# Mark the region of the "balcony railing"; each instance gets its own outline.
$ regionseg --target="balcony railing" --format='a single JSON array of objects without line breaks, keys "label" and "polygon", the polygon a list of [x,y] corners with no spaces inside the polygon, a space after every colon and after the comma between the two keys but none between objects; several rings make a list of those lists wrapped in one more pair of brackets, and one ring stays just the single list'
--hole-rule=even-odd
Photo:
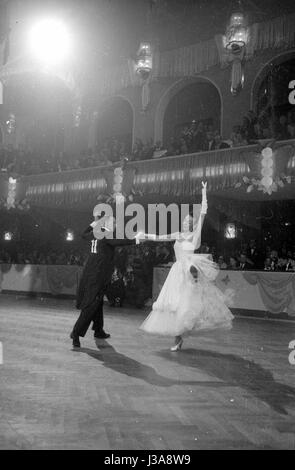
[{"label": "balcony railing", "polygon": [[[200,193],[202,180],[208,181],[208,192],[220,192],[235,188],[236,184],[242,180],[243,176],[249,176],[258,171],[261,148],[257,145],[241,147],[148,160],[128,162],[124,171],[123,186],[123,192],[128,193],[132,192],[148,195],[158,195],[188,197]],[[120,163],[106,167],[98,167],[21,177],[18,183],[18,198],[26,198],[32,205],[73,206],[82,202],[94,203],[99,195],[112,193],[114,170]],[[282,142],[277,142],[274,147],[276,161],[274,178],[282,174],[291,177],[295,175],[295,139]]]}]

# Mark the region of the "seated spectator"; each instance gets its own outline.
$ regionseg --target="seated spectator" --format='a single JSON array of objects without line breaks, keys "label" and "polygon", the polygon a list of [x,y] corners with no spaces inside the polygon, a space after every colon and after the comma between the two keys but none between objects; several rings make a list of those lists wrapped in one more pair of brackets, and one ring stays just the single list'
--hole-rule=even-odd
[{"label": "seated spectator", "polygon": [[159,244],[161,245],[157,245],[156,250],[155,265],[164,264],[166,264],[170,262],[171,260],[171,255],[169,250],[165,244]]},{"label": "seated spectator", "polygon": [[275,138],[279,140],[286,140],[290,138],[290,135],[288,129],[287,117],[285,115],[281,115],[278,120],[278,121],[275,122]]},{"label": "seated spectator", "polygon": [[99,163],[100,161],[102,165],[107,165],[112,163],[111,158],[111,153],[106,141],[105,141],[99,153]]},{"label": "seated spectator", "polygon": [[262,139],[268,139],[272,138],[272,134],[271,130],[269,126],[264,126],[266,127],[262,127]]},{"label": "seated spectator", "polygon": [[151,159],[153,156],[153,146],[146,142],[143,147],[142,150],[142,159],[144,160]]},{"label": "seated spectator", "polygon": [[243,137],[241,133],[240,126],[237,125],[233,127],[233,132],[231,133],[230,140],[232,143],[232,147],[238,147],[242,146],[247,145],[247,142]]},{"label": "seated spectator", "polygon": [[212,150],[216,150],[228,148],[231,146],[227,144],[227,143],[222,140],[222,137],[221,137],[219,132],[217,130],[214,134],[214,140],[213,147],[211,147]]},{"label": "seated spectator", "polygon": [[287,258],[285,257],[279,257],[277,263],[277,270],[281,271],[285,271],[286,269],[287,262]]},{"label": "seated spectator", "polygon": [[206,134],[204,129],[204,125],[201,121],[198,125],[196,130],[193,135],[192,144],[192,150],[193,152],[197,152],[206,151],[207,149],[207,139]]},{"label": "seated spectator", "polygon": [[209,253],[210,249],[210,248],[206,242],[202,243],[202,244],[200,248],[200,253],[204,253],[205,254]]},{"label": "seated spectator", "polygon": [[106,295],[110,304],[110,306],[118,306],[122,308],[125,297],[125,286],[122,273],[120,271],[117,267],[115,267],[112,275],[110,284],[109,285],[107,290]]},{"label": "seated spectator", "polygon": [[287,117],[287,127],[288,133],[290,137],[290,138],[294,139],[295,137],[295,111],[293,110],[291,111],[289,111]]},{"label": "seated spectator", "polygon": [[257,121],[257,119],[254,112],[250,110],[244,117],[242,123],[240,130],[243,138],[247,143],[250,143],[256,140],[257,136],[255,130],[255,125]]},{"label": "seated spectator", "polygon": [[138,138],[136,138],[136,139],[133,146],[132,153],[132,159],[137,161],[142,159],[143,142]]},{"label": "seated spectator", "polygon": [[162,146],[161,141],[157,141],[153,149],[153,158],[159,158],[166,155],[167,154],[167,150]]},{"label": "seated spectator", "polygon": [[167,156],[170,156],[179,155],[180,152],[178,143],[174,137],[171,137],[168,144],[167,149]]},{"label": "seated spectator", "polygon": [[87,149],[86,151],[85,149],[81,151],[80,156],[78,160],[79,164],[79,168],[87,168]]},{"label": "seated spectator", "polygon": [[119,143],[119,151],[120,161],[124,159],[124,158],[128,158],[128,155],[126,143],[122,141],[122,142]]},{"label": "seated spectator", "polygon": [[62,253],[56,256],[55,264],[60,265],[67,265],[67,258],[65,253]]},{"label": "seated spectator", "polygon": [[190,152],[192,147],[192,143],[193,133],[192,128],[185,126],[183,130],[181,132],[181,136],[185,141],[188,148],[189,153]]},{"label": "seated spectator", "polygon": [[227,265],[225,261],[223,256],[219,256],[218,261],[217,263],[220,269],[227,269]]},{"label": "seated spectator", "polygon": [[239,259],[240,257],[240,260],[238,268],[242,270],[249,270],[253,268],[253,264],[247,257],[246,253],[241,253]]},{"label": "seated spectator", "polygon": [[272,250],[270,253],[270,257],[273,268],[273,270],[276,270],[277,269],[278,261],[278,252],[276,250]]},{"label": "seated spectator", "polygon": [[252,239],[251,239],[248,246],[247,245],[246,252],[247,258],[253,263],[253,267],[258,268],[260,267],[262,263],[261,256],[256,244],[256,240]]},{"label": "seated spectator", "polygon": [[189,152],[187,144],[184,138],[180,138],[179,148],[180,152],[181,155],[186,154]]},{"label": "seated spectator", "polygon": [[287,258],[286,266],[285,267],[285,271],[295,271],[295,261],[291,255],[290,254]]},{"label": "seated spectator", "polygon": [[207,138],[206,146],[206,150],[210,151],[213,150],[214,150],[215,146],[214,132],[212,131],[208,131],[206,134],[206,140]]},{"label": "seated spectator", "polygon": [[239,269],[238,268],[238,263],[237,259],[233,256],[232,255],[229,259],[228,269],[233,270]]},{"label": "seated spectator", "polygon": [[273,268],[272,263],[270,257],[268,257],[265,259],[264,266],[264,270],[267,271],[273,271]]},{"label": "seated spectator", "polygon": [[92,148],[88,148],[87,151],[87,167],[94,167],[96,164],[95,156]]},{"label": "seated spectator", "polygon": [[113,163],[120,161],[120,145],[119,141],[115,138],[112,138],[110,149],[110,158]]}]

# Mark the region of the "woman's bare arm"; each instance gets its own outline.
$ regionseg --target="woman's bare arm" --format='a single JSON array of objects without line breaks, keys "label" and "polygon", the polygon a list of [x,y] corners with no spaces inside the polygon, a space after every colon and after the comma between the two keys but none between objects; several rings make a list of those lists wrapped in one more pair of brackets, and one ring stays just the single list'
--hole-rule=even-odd
[{"label": "woman's bare arm", "polygon": [[194,225],[193,230],[193,237],[192,241],[196,249],[200,246],[201,242],[201,234],[204,221],[205,217],[207,213],[208,206],[207,201],[207,192],[206,194],[207,186],[207,181],[205,184],[202,180],[202,199],[200,216],[198,220]]},{"label": "woman's bare arm", "polygon": [[164,235],[148,234],[141,232],[139,232],[135,237],[137,243],[140,243],[140,241],[153,241],[155,242],[174,241],[180,238],[180,234],[179,232],[175,232],[171,234]]}]

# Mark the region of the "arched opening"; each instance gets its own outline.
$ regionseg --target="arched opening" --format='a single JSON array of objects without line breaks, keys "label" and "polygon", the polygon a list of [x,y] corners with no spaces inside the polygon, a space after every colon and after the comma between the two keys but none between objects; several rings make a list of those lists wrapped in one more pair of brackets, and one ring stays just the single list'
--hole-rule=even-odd
[{"label": "arched opening", "polygon": [[252,90],[252,107],[256,112],[259,121],[264,127],[269,129],[270,136],[278,137],[278,133],[284,123],[293,123],[294,135],[287,135],[280,134],[279,138],[286,138],[295,137],[295,112],[294,105],[290,104],[289,97],[290,92],[289,83],[295,78],[295,51],[282,54],[274,58],[265,66],[259,72],[254,82]]},{"label": "arched opening", "polygon": [[126,152],[130,152],[132,148],[133,128],[133,110],[131,105],[127,99],[120,97],[113,97],[103,103],[99,111],[99,115],[97,121],[97,141],[100,148],[113,142],[117,142],[119,147],[124,147]]},{"label": "arched opening", "polygon": [[32,152],[40,158],[46,159],[59,156],[64,151],[65,127],[65,123],[71,119],[72,113],[72,94],[62,80],[53,76],[44,74],[32,74],[28,73],[13,77],[9,81],[6,88],[5,108],[14,114],[16,118],[16,133],[15,144]]},{"label": "arched opening", "polygon": [[221,131],[222,123],[222,106],[221,95],[215,84],[203,77],[197,77],[189,80],[182,80],[173,85],[162,97],[158,106],[155,125],[155,140],[161,140],[165,146],[172,137],[178,138],[185,127],[189,127],[194,120],[197,124],[201,122],[213,130]]}]

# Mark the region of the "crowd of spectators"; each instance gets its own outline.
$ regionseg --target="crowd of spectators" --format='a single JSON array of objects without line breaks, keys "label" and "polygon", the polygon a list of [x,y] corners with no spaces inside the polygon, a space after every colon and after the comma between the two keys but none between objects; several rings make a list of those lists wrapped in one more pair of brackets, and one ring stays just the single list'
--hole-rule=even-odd
[{"label": "crowd of spectators", "polygon": [[[295,246],[291,247],[284,245],[279,249],[267,246],[265,249],[258,249],[255,240],[250,240],[249,244],[242,244],[242,247],[230,253],[222,254],[213,246],[209,247],[207,243],[202,244],[199,251],[201,253],[210,253],[214,261],[218,264],[220,269],[243,270],[248,270],[255,269],[260,270],[283,271],[295,271]],[[0,264],[28,264],[51,265],[78,265],[83,266],[87,258],[87,251],[81,249],[71,250],[49,250],[41,249],[29,250],[19,248],[14,251],[0,250]],[[172,244],[168,242],[163,242],[155,244],[142,244],[138,246],[133,246],[121,248],[117,248],[116,252],[115,265],[120,276],[131,272],[134,265],[134,259],[137,257],[141,260],[144,266],[148,265],[149,269],[154,266],[170,264],[175,261]]]},{"label": "crowd of spectators", "polygon": [[69,251],[58,251],[52,250],[46,251],[45,249],[37,250],[23,249],[19,249],[9,251],[2,249],[0,252],[0,264],[25,264],[48,265],[83,265],[87,258],[87,254],[81,250]]},{"label": "crowd of spectators", "polygon": [[263,250],[258,248],[255,240],[250,240],[249,244],[244,244],[241,249],[226,256],[221,254],[216,257],[214,253],[214,261],[216,261],[220,269],[239,270],[253,270],[276,271],[295,271],[295,246],[291,247],[291,246],[284,245],[279,249],[268,246]]},{"label": "crowd of spectators", "polygon": [[63,171],[71,168],[65,153],[61,153],[57,156],[51,155],[43,155],[24,146],[19,146],[18,148],[14,148],[11,144],[0,146],[0,172],[6,172],[13,175],[28,175]]},{"label": "crowd of spectators", "polygon": [[[152,295],[153,267],[162,264],[166,264],[173,261],[172,244],[162,244],[150,245],[143,244],[138,246],[133,245],[125,247],[117,247],[115,254],[115,267],[107,296],[111,305],[122,305],[124,301],[141,308]],[[69,265],[84,266],[88,256],[88,252],[81,249],[73,250],[50,250],[47,252],[43,249],[36,250],[22,249],[22,247],[18,247],[14,250],[0,250],[0,270],[2,265],[23,265],[27,264],[44,265]]]},{"label": "crowd of spectators", "polygon": [[247,145],[263,139],[271,139],[284,140],[295,138],[295,110],[270,118],[266,112],[262,112],[257,116],[251,109],[243,118],[241,123],[237,123],[233,128],[230,136],[223,138],[213,120],[197,121],[193,120],[189,125],[185,125],[174,134],[164,146],[159,140],[155,144],[151,140],[144,142],[137,137],[131,149],[128,136],[120,138],[116,137],[106,139],[93,149],[90,148],[83,150],[75,159],[63,152],[51,155],[43,155],[24,146],[20,146],[16,149],[10,144],[0,146],[0,170],[11,174],[20,175],[36,174],[62,171],[75,169],[109,165],[127,158],[132,161],[137,161],[176,155],[209,151]]},{"label": "crowd of spectators", "polygon": [[282,114],[270,117],[266,112],[262,111],[257,115],[252,111],[250,111],[244,116],[241,124],[234,126],[232,134],[230,139],[232,143],[232,146],[237,146],[254,143],[258,140],[268,139],[285,140],[295,138],[295,110],[291,110],[286,114]]},{"label": "crowd of spectators", "polygon": [[[135,246],[117,247],[115,255],[115,267],[110,285],[106,294],[110,304],[116,306],[121,306],[125,303],[133,305],[139,308],[151,302],[152,297],[153,267],[162,265],[171,266],[175,260],[172,243],[146,243]],[[203,243],[198,252],[210,254],[221,270],[256,270],[290,272],[295,270],[295,247],[284,246],[279,250],[268,247],[264,250],[258,249],[255,240],[250,240],[249,244],[245,244],[238,250],[229,254],[219,254],[215,247],[209,247],[207,243]],[[87,252],[78,249],[71,251],[52,251],[48,253],[43,250],[20,250],[13,254],[0,250],[0,264],[16,264],[21,265],[26,264],[49,265],[72,265],[83,266],[87,259]]]}]

